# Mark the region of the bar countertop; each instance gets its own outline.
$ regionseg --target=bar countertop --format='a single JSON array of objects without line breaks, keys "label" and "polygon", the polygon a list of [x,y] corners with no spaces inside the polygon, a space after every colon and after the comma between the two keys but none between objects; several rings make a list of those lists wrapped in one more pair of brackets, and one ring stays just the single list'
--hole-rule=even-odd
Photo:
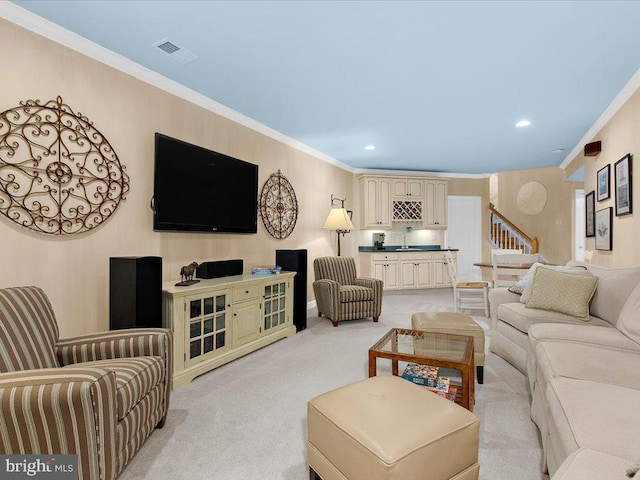
[{"label": "bar countertop", "polygon": [[443,248],[439,245],[410,245],[406,248],[404,248],[400,245],[386,245],[383,249],[379,249],[374,246],[359,246],[358,250],[362,253],[369,253],[392,252],[416,252],[441,251],[458,251],[458,249],[450,248]]}]

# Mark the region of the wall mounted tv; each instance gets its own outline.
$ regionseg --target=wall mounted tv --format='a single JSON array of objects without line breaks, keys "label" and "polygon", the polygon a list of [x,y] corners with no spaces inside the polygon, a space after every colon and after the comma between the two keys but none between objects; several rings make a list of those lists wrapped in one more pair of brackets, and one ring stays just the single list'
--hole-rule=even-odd
[{"label": "wall mounted tv", "polygon": [[250,163],[160,134],[155,133],[155,146],[154,197],[152,203],[154,214],[154,231],[228,232],[237,233],[257,233],[258,166]]}]

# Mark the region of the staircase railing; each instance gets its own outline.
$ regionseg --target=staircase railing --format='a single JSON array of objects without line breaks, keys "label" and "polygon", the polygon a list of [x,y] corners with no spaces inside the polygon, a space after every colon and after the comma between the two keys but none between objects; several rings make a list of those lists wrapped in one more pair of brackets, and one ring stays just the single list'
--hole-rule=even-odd
[{"label": "staircase railing", "polygon": [[490,212],[490,240],[493,244],[494,248],[509,249],[520,249],[525,253],[539,253],[539,243],[537,237],[530,237],[523,232],[503,215],[495,209],[494,205],[490,202],[489,206]]}]

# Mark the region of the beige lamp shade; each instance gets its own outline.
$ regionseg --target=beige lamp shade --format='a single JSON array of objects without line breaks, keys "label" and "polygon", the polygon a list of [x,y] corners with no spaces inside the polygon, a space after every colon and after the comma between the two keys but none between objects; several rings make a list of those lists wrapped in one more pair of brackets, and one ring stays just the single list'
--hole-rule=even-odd
[{"label": "beige lamp shade", "polygon": [[324,224],[323,228],[330,230],[353,230],[354,226],[352,223],[348,213],[345,208],[332,208]]}]

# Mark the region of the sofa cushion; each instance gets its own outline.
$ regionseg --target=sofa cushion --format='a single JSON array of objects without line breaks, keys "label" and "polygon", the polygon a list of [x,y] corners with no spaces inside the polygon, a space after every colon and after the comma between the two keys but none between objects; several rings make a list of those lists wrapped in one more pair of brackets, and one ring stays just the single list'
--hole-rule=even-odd
[{"label": "sofa cushion", "polygon": [[640,283],[632,292],[627,299],[621,311],[616,325],[619,330],[629,338],[634,341],[640,343]]},{"label": "sofa cushion", "polygon": [[602,383],[561,377],[553,379],[547,387],[546,397],[549,415],[550,453],[560,463],[580,447],[589,448],[632,461],[637,460],[640,441],[640,416],[637,409],[640,404],[640,390],[613,385],[603,385]]},{"label": "sofa cushion", "polygon": [[[534,309],[528,308],[524,305],[520,303],[509,303],[498,306],[498,318],[502,321],[508,323],[522,332],[527,333],[530,326],[539,323],[559,323],[584,324],[584,321],[575,317],[568,315],[548,310]],[[590,317],[589,323],[597,325],[606,325],[607,323],[595,317]]]},{"label": "sofa cushion", "polygon": [[161,357],[151,356],[141,356],[130,358],[114,359],[86,362],[67,366],[76,368],[80,366],[93,367],[114,371],[116,379],[116,391],[117,417],[119,421],[125,418],[132,408],[154,388],[164,380],[164,365]]},{"label": "sofa cushion", "polygon": [[624,479],[626,470],[631,466],[631,462],[616,456],[607,454],[590,449],[580,448],[570,456],[566,460],[560,467],[552,478],[552,480],[619,480]]},{"label": "sofa cushion", "polygon": [[545,388],[553,378],[562,377],[595,381],[604,384],[640,389],[640,376],[636,374],[640,369],[640,352],[626,352],[595,346],[576,343],[569,343],[547,342],[538,342],[535,353],[537,367],[536,376],[539,387]]},{"label": "sofa cushion", "polygon": [[640,344],[630,339],[606,322],[600,321],[601,325],[597,325],[592,318],[592,321],[580,325],[566,324],[540,324],[532,325],[528,332],[529,351],[534,352],[538,342],[543,341],[578,343],[587,345],[598,346],[623,351],[640,353]]},{"label": "sofa cushion", "polygon": [[353,285],[344,285],[339,287],[339,301],[342,303],[347,303],[361,301],[370,301],[374,299],[374,293],[373,289],[365,287]]},{"label": "sofa cushion", "polygon": [[612,268],[578,262],[569,262],[567,266],[586,266],[589,272],[598,277],[598,286],[590,304],[590,311],[591,315],[601,318],[613,325],[617,322],[619,314],[625,302],[633,290],[640,281],[640,268]]},{"label": "sofa cushion", "polygon": [[589,317],[589,303],[597,286],[597,277],[557,271],[541,267],[537,269],[534,277],[531,298],[526,302],[526,307],[553,311],[573,316],[588,321]]}]

